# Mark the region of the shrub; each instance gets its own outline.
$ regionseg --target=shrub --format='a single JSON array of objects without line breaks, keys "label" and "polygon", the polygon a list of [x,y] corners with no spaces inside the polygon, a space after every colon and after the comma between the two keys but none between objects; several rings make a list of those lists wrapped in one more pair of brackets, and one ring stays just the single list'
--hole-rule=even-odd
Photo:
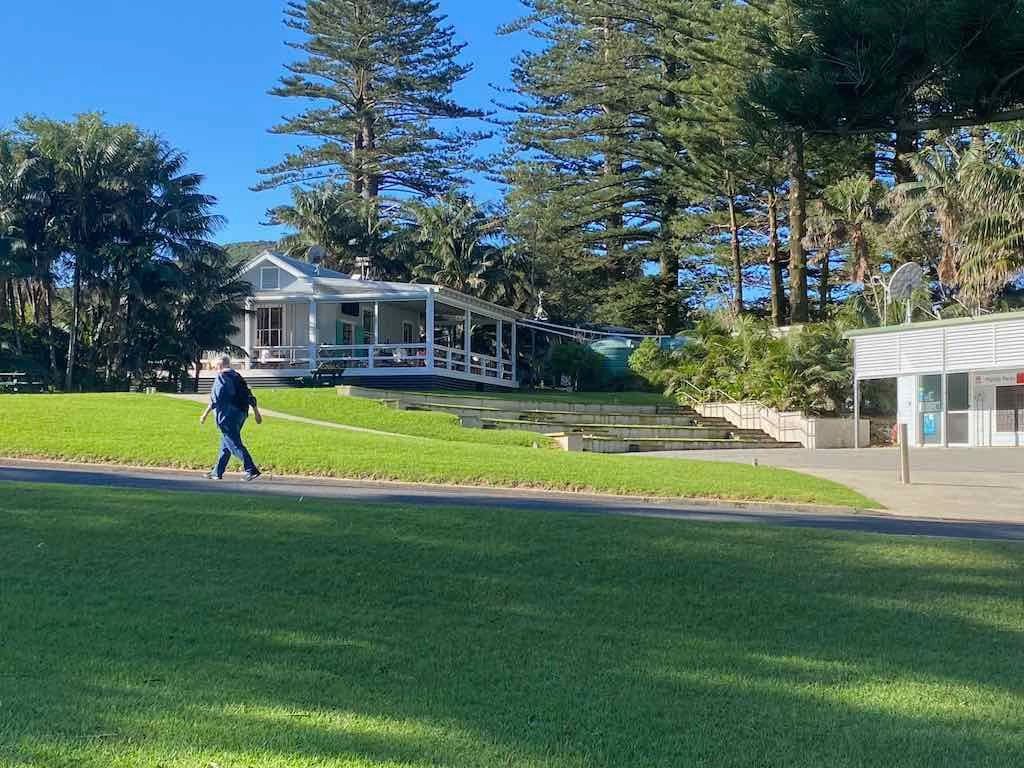
[{"label": "shrub", "polygon": [[696,387],[714,399],[758,400],[778,410],[799,410],[813,414],[834,414],[846,410],[852,395],[852,367],[851,348],[843,333],[852,323],[845,317],[780,334],[766,322],[751,317],[731,318],[720,315],[711,315],[701,320],[690,335],[688,344],[676,352],[662,352],[652,343],[643,344],[630,360],[631,368],[651,384],[671,395],[681,396]]},{"label": "shrub", "polygon": [[573,391],[600,389],[605,380],[605,358],[590,347],[572,342],[552,345],[546,363],[547,374],[555,379],[556,383],[564,377],[569,379]]}]

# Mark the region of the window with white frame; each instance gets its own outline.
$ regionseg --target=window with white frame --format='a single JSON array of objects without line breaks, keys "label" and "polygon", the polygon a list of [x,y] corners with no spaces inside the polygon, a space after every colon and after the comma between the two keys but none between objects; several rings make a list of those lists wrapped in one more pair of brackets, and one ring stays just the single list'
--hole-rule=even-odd
[{"label": "window with white frame", "polygon": [[277,306],[257,307],[257,347],[282,347],[283,333],[283,306]]},{"label": "window with white frame", "polygon": [[275,267],[262,267],[259,271],[259,283],[260,290],[278,290],[280,287],[280,275],[279,270]]},{"label": "window with white frame", "polygon": [[345,346],[354,345],[354,327],[352,323],[342,322],[341,327],[340,344]]},{"label": "window with white frame", "polygon": [[413,323],[409,321],[402,321],[402,340],[404,344],[411,344],[415,342],[415,331]]}]

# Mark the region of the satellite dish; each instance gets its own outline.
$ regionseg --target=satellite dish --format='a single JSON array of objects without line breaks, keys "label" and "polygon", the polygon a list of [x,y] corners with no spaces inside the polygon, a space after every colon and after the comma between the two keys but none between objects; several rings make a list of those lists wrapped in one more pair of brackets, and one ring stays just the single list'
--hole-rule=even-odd
[{"label": "satellite dish", "polygon": [[924,285],[924,271],[918,264],[910,262],[903,265],[897,269],[890,280],[888,289],[891,300],[898,301],[905,301],[910,299],[915,291]]},{"label": "satellite dish", "polygon": [[913,307],[913,296],[916,290],[925,285],[925,277],[923,269],[918,264],[911,262],[900,266],[891,277],[886,291],[888,302],[897,301],[902,301],[906,303],[905,323],[909,325],[912,321]]},{"label": "satellite dish", "polygon": [[308,249],[308,258],[311,263],[315,264],[319,264],[326,258],[327,254],[326,250],[321,245],[314,245]]}]

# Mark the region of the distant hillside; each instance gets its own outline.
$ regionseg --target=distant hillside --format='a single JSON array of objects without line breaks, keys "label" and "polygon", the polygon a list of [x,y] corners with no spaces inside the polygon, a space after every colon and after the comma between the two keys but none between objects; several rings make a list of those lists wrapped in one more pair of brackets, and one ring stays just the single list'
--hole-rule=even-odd
[{"label": "distant hillside", "polygon": [[229,243],[222,245],[230,256],[233,262],[237,263],[245,261],[258,255],[263,251],[269,249],[273,250],[277,245],[277,241],[244,241],[242,242]]}]

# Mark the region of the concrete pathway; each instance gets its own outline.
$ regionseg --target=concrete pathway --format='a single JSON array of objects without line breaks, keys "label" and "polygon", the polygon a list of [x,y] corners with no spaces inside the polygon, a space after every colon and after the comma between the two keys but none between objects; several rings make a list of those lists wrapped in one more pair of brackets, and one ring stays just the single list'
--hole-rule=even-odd
[{"label": "concrete pathway", "polygon": [[165,491],[213,492],[324,499],[369,504],[393,503],[421,506],[453,506],[474,508],[665,518],[678,520],[764,524],[885,534],[1024,541],[1024,523],[1003,523],[988,521],[944,520],[780,504],[721,503],[680,500],[675,501],[517,490],[467,488],[391,483],[327,480],[294,477],[264,478],[248,484],[227,480],[218,482],[203,479],[199,472],[139,469],[36,461],[0,459],[0,493],[4,482],[27,482]]},{"label": "concrete pathway", "polygon": [[911,451],[911,485],[905,486],[898,482],[898,452],[894,449],[873,448],[859,450],[751,449],[747,450],[656,452],[636,455],[751,463],[756,459],[759,464],[787,468],[840,482],[883,504],[893,514],[944,519],[966,519],[1018,523],[1024,523],[1024,449],[1006,448],[942,449],[917,449]]},{"label": "concrete pathway", "polygon": [[[316,426],[346,431],[418,440],[427,440],[428,438],[365,428],[309,418],[268,409],[260,407],[260,412],[263,417],[268,417]],[[209,397],[205,395],[187,394],[172,394],[167,396],[175,399],[186,400],[204,404],[209,403]]]}]

